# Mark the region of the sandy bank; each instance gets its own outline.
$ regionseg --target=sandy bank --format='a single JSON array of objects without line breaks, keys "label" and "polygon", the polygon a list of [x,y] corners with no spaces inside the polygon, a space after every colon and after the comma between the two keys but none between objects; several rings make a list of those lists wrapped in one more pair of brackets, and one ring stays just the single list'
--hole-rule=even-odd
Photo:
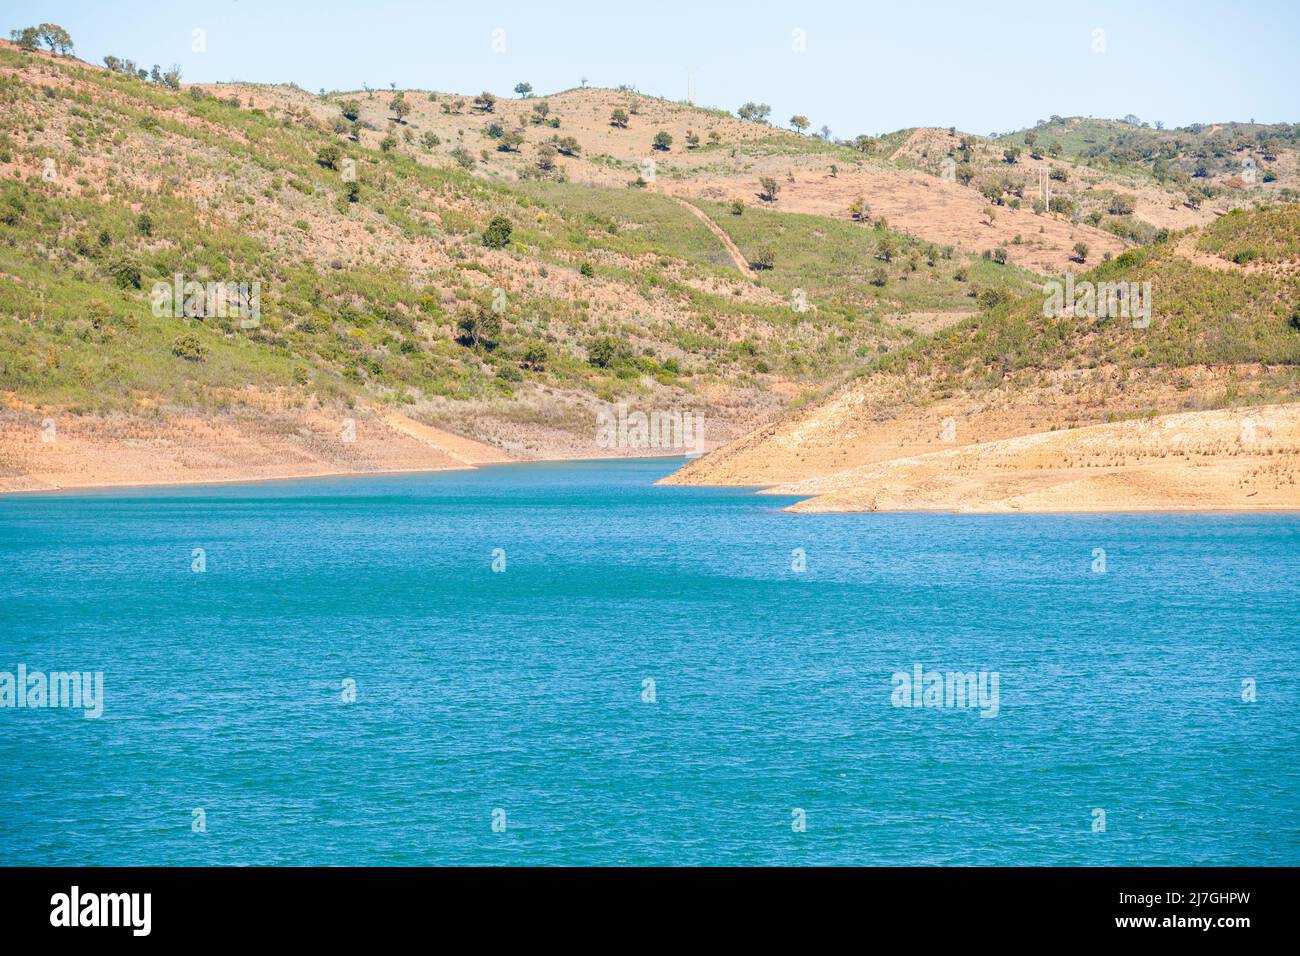
[{"label": "sandy bank", "polygon": [[1240,409],[1181,413],[1130,421],[1031,434],[874,463],[765,489],[767,494],[810,496],[788,509],[799,513],[928,510],[975,512],[1147,511],[1154,510],[1300,510],[1300,403]]}]

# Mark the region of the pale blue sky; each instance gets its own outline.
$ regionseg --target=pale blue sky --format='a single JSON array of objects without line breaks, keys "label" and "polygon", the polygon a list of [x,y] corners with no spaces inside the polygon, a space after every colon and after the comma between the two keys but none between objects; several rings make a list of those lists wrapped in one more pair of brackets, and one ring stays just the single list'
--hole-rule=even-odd
[{"label": "pale blue sky", "polygon": [[[517,81],[528,80],[539,94],[576,86],[584,75],[596,86],[634,85],[646,93],[682,99],[692,70],[697,103],[733,110],[749,99],[771,104],[778,123],[798,111],[843,137],[918,125],[956,126],[979,134],[1028,126],[1050,114],[1118,117],[1130,113],[1171,126],[1220,120],[1300,121],[1300,4],[1295,0],[1193,0],[917,2],[734,2],[727,0],[652,3],[621,0],[536,3],[303,0],[151,0],[0,0],[0,29],[52,20],[71,31],[81,57],[98,63],[107,52],[147,65],[180,63],[187,81],[293,81],[310,90],[398,86],[508,95]],[[193,30],[206,30],[206,53],[193,50]],[[493,51],[494,30],[504,31],[504,52]],[[796,30],[804,31],[806,49],[798,53]]]}]

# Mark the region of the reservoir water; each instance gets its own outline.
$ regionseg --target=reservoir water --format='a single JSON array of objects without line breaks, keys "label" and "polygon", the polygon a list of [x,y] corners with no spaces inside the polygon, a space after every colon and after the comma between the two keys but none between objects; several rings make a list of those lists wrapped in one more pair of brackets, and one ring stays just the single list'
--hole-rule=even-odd
[{"label": "reservoir water", "polygon": [[[1300,515],[1284,514],[973,516],[930,514],[795,516],[780,510],[791,501],[741,490],[656,487],[681,462],[648,460],[504,466],[474,471],[0,498],[0,673],[102,673],[101,715],[72,707],[0,707],[0,865],[35,864],[1300,864]],[[899,689],[920,667],[922,675],[972,675],[984,694],[963,702],[941,688],[937,703]]]}]

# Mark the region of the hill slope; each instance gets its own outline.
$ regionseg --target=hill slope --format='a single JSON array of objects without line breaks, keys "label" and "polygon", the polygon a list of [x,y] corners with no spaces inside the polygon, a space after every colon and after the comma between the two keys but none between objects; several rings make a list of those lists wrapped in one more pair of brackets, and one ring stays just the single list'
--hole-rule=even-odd
[{"label": "hill slope", "polygon": [[1295,401],[1300,391],[1300,260],[1293,247],[1300,207],[1289,205],[1227,215],[1209,228],[1128,253],[1079,277],[1078,282],[1150,282],[1151,321],[1143,328],[1123,319],[1058,314],[1044,317],[1045,295],[1041,292],[1000,306],[871,363],[857,380],[826,399],[764,426],[667,478],[670,483],[780,486],[799,494],[831,489],[857,499],[870,498],[869,484],[883,480],[871,465],[942,451],[953,466],[968,467],[971,455],[944,452],[945,447],[986,446],[990,462],[1003,453],[993,443],[1024,436],[1196,409],[1237,408],[1238,423],[1252,417],[1251,406]]},{"label": "hill slope", "polygon": [[[646,452],[599,447],[594,415],[609,402],[706,414],[709,443],[724,441],[780,410],[792,398],[825,388],[868,357],[905,345],[918,328],[961,317],[980,287],[1022,287],[1031,275],[886,228],[752,211],[745,253],[778,252],[760,273],[739,271],[722,232],[705,214],[649,189],[631,189],[622,170],[604,188],[596,175],[568,177],[566,170],[609,171],[623,159],[559,154],[543,169],[540,140],[557,127],[530,123],[525,148],[486,131],[507,109],[474,111],[466,97],[403,93],[413,108],[398,122],[377,95],[315,97],[294,87],[198,86],[177,88],[0,42],[0,427],[18,432],[0,463],[13,482],[40,472],[56,482],[77,470],[41,470],[29,443],[46,417],[79,419],[84,442],[102,435],[111,461],[124,415],[147,441],[172,442],[163,419],[191,415],[262,433],[256,447],[275,448],[278,433],[312,434],[314,415],[387,421],[386,409],[525,458]],[[188,315],[154,307],[155,285],[182,283],[240,283],[259,292],[256,323],[208,306]],[[768,128],[656,101],[636,116],[712,117],[735,141],[772,135]],[[576,91],[554,99],[551,119],[578,126],[613,91]],[[835,258],[832,246],[842,239],[865,251],[887,244],[897,254],[872,260],[870,285],[862,261]],[[198,464],[178,477],[225,476],[223,466]],[[338,450],[321,468],[345,468],[349,456]],[[401,462],[401,433],[386,437]],[[508,223],[506,233],[488,233],[494,219]],[[101,480],[128,480],[110,467]]]}]

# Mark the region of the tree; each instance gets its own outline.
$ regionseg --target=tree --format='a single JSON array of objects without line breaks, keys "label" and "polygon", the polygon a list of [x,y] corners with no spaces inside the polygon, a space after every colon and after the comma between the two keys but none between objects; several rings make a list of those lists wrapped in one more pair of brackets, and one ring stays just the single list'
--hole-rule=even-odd
[{"label": "tree", "polygon": [[174,90],[179,90],[182,73],[181,68],[178,64],[173,64],[168,70],[162,73],[161,80],[162,84]]},{"label": "tree", "polygon": [[503,135],[500,139],[497,149],[501,152],[518,152],[520,147],[524,142],[524,137],[517,132],[511,131]]},{"label": "tree", "polygon": [[519,82],[514,88],[514,92],[519,96],[523,98],[527,98],[531,96],[533,88],[530,83],[524,82]]},{"label": "tree", "polygon": [[542,143],[538,148],[537,166],[544,171],[550,171],[554,169],[557,152],[556,146],[546,143]]},{"label": "tree", "polygon": [[331,144],[326,144],[317,151],[316,162],[323,167],[332,170],[337,170],[339,161],[341,158],[341,151],[338,146]]},{"label": "tree", "polygon": [[875,140],[870,136],[864,134],[860,134],[853,140],[853,147],[858,150],[864,153],[871,152],[875,144]]},{"label": "tree", "polygon": [[30,50],[36,50],[41,42],[47,45],[51,53],[70,55],[74,48],[74,44],[68,32],[61,26],[51,23],[42,23],[37,26],[11,31],[11,37],[20,47]]},{"label": "tree", "polygon": [[771,108],[766,104],[760,104],[752,102],[748,102],[739,108],[737,115],[743,120],[757,122],[766,122]]},{"label": "tree", "polygon": [[774,177],[769,176],[760,178],[760,183],[761,191],[760,196],[764,201],[771,202],[775,202],[780,189],[780,185]]},{"label": "tree", "polygon": [[1021,154],[1020,148],[1015,146],[1004,149],[1004,159],[1007,164],[1016,164]]},{"label": "tree", "polygon": [[688,150],[693,150],[698,148],[700,144],[700,136],[692,130],[688,130],[686,137],[686,142]]},{"label": "tree", "polygon": [[581,145],[574,137],[570,136],[551,140],[560,153],[569,157],[575,157],[581,152]]},{"label": "tree", "polygon": [[708,137],[711,144],[716,145],[720,144],[721,140],[721,135],[717,129],[711,129],[708,134]]},{"label": "tree", "polygon": [[627,128],[629,121],[628,113],[622,107],[614,109],[611,113],[609,124],[617,128],[623,129]]},{"label": "tree", "polygon": [[496,102],[496,97],[488,91],[484,91],[474,98],[473,104],[473,108],[478,111],[484,113],[493,113]]},{"label": "tree", "polygon": [[342,102],[340,106],[343,115],[347,120],[355,122],[359,119],[360,103],[354,99],[350,99]]},{"label": "tree", "polygon": [[1075,244],[1073,248],[1075,255],[1075,261],[1081,263],[1085,263],[1087,259],[1089,248],[1086,243],[1080,241]]},{"label": "tree", "polygon": [[542,342],[533,342],[526,347],[521,362],[522,367],[537,372],[544,371],[549,357],[547,347]]},{"label": "tree", "polygon": [[411,108],[405,99],[403,93],[399,92],[390,100],[388,106],[389,110],[394,114],[395,121],[400,124],[405,123],[405,117],[411,112]]},{"label": "tree", "polygon": [[492,219],[483,234],[482,240],[485,246],[492,248],[503,248],[510,242],[513,226],[509,219],[499,214]]},{"label": "tree", "polygon": [[482,349],[491,350],[495,347],[501,334],[502,328],[500,317],[493,311],[476,304],[470,311],[463,314],[457,319],[457,326],[461,333],[458,340],[461,344],[476,350]]},{"label": "tree", "polygon": [[849,214],[854,221],[863,222],[868,222],[870,219],[870,210],[863,197],[859,196],[852,201],[848,208]]},{"label": "tree", "polygon": [[653,149],[660,151],[669,151],[673,141],[672,136],[665,131],[660,131],[656,133],[653,142]]},{"label": "tree", "polygon": [[38,27],[24,27],[26,28],[12,30],[10,34],[12,41],[25,50],[34,51],[39,48],[41,41],[40,31]]},{"label": "tree", "polygon": [[801,133],[805,131],[810,126],[810,120],[805,116],[801,114],[796,114],[790,118],[789,122],[790,126],[794,128]]},{"label": "tree", "polygon": [[881,238],[877,244],[876,258],[886,262],[892,262],[897,254],[898,249],[896,241],[890,235],[886,235]]},{"label": "tree", "polygon": [[743,215],[745,207],[743,200],[739,199],[734,199],[731,205],[731,214],[738,216]]}]

